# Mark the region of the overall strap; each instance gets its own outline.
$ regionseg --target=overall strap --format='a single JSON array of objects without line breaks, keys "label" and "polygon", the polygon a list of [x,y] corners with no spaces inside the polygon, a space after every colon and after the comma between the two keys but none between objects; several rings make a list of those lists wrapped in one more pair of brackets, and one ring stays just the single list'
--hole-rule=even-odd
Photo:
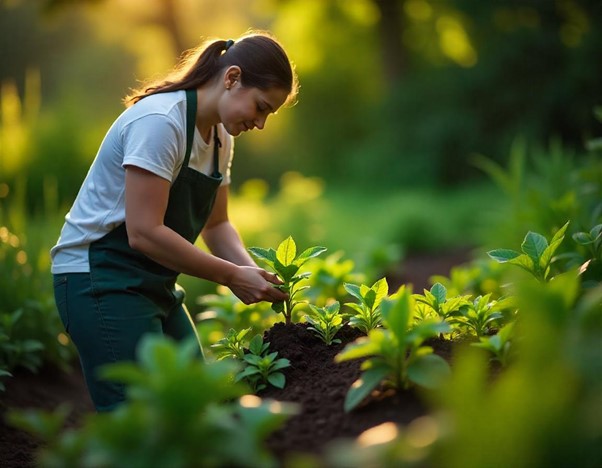
[{"label": "overall strap", "polygon": [[212,176],[216,178],[220,177],[219,166],[219,149],[222,145],[220,140],[218,136],[218,131],[217,126],[214,126],[214,142],[213,165],[213,172]]},{"label": "overall strap", "polygon": [[186,92],[187,109],[186,118],[186,150],[184,162],[182,167],[188,167],[190,157],[192,148],[192,144],[194,139],[197,107],[197,94],[195,89],[188,89]]}]

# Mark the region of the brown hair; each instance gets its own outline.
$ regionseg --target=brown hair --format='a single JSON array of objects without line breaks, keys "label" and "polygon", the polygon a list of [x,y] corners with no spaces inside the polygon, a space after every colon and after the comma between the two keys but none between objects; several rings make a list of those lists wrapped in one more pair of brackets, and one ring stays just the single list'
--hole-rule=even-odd
[{"label": "brown hair", "polygon": [[275,38],[270,33],[263,31],[250,31],[235,41],[219,40],[209,40],[185,53],[172,72],[164,78],[152,81],[131,92],[123,101],[127,107],[150,95],[172,91],[198,88],[214,79],[220,71],[230,66],[238,66],[241,70],[241,85],[266,90],[272,88],[284,89],[289,94],[285,104],[294,104],[298,91],[298,81],[293,65],[289,60],[285,51]]}]

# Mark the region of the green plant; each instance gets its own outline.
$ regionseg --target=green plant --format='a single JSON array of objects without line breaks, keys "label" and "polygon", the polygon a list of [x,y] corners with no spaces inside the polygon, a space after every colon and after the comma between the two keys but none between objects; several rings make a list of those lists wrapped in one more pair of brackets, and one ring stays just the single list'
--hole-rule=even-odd
[{"label": "green plant", "polygon": [[439,356],[434,354],[431,347],[423,346],[424,340],[449,331],[451,327],[446,323],[438,320],[424,321],[412,326],[415,309],[415,302],[410,291],[403,285],[395,295],[382,301],[381,310],[384,328],[370,330],[368,337],[362,337],[346,346],[335,358],[336,363],[361,358],[368,358],[361,364],[362,374],[347,392],[344,406],[346,411],[350,411],[356,406],[378,385],[384,381],[385,385],[400,389],[408,388],[412,383],[429,388],[435,388],[450,372],[447,362]]},{"label": "green plant", "polygon": [[237,382],[243,379],[247,381],[255,393],[267,387],[268,383],[278,388],[284,388],[285,384],[285,376],[280,370],[290,366],[290,361],[285,358],[281,358],[277,359],[278,352],[267,353],[269,347],[269,343],[264,343],[261,335],[256,335],[251,341],[249,345],[249,352],[244,355],[243,360],[246,363],[244,369],[235,376]]},{"label": "green plant", "polygon": [[438,317],[444,320],[456,313],[462,308],[471,304],[469,295],[465,295],[452,297],[447,298],[447,289],[440,283],[435,283],[430,290],[424,290],[422,294],[414,294],[413,297],[417,304],[417,316],[421,319],[425,319],[433,316]]},{"label": "green plant", "polygon": [[499,362],[505,368],[508,364],[510,359],[511,349],[511,345],[513,336],[514,322],[512,322],[507,324],[498,331],[498,333],[492,336],[479,337],[479,343],[471,343],[472,346],[484,349],[490,352],[493,357],[492,359]]},{"label": "green plant", "polygon": [[244,345],[243,339],[251,329],[247,328],[238,332],[234,329],[229,329],[225,337],[210,346],[215,350],[216,358],[220,360],[227,358],[233,358],[241,360],[244,358]]},{"label": "green plant", "polygon": [[304,294],[310,303],[320,306],[326,305],[329,301],[336,300],[342,303],[347,295],[344,285],[347,283],[360,283],[365,281],[366,274],[355,271],[355,262],[350,259],[344,258],[344,252],[338,251],[323,258],[317,258],[307,265],[311,275],[308,279],[309,287]]},{"label": "green plant", "polygon": [[67,415],[63,408],[54,413],[12,411],[9,417],[12,424],[44,437],[46,441],[39,457],[40,466],[71,466],[86,467],[113,466],[186,468],[195,466],[236,467],[276,466],[276,462],[263,444],[268,435],[280,426],[288,416],[297,412],[294,405],[264,401],[252,395],[245,395],[245,386],[232,382],[238,365],[233,359],[204,364],[197,356],[197,344],[194,339],[179,345],[168,338],[150,335],[144,338],[139,349],[139,363],[121,363],[106,367],[103,373],[105,378],[126,383],[128,400],[111,412],[90,415],[80,429],[60,432]]},{"label": "green plant", "polygon": [[576,252],[570,252],[569,255],[579,260],[580,265],[579,270],[584,276],[584,287],[594,287],[599,284],[602,279],[602,224],[598,224],[592,228],[589,232],[578,232],[572,235],[574,241],[580,246],[588,250],[588,255],[582,256]]},{"label": "green plant", "polygon": [[521,245],[522,253],[508,249],[496,249],[488,252],[488,255],[493,259],[501,263],[507,263],[515,265],[530,273],[538,280],[542,282],[549,281],[551,268],[550,267],[555,252],[563,240],[565,232],[570,222],[568,222],[558,230],[549,243],[543,235],[529,231],[525,237]]},{"label": "green plant", "polygon": [[346,283],[344,286],[346,291],[351,295],[357,299],[358,303],[349,302],[344,304],[354,312],[348,314],[349,320],[349,325],[358,329],[367,334],[381,324],[381,316],[380,307],[382,300],[388,295],[388,286],[386,278],[381,278],[370,287],[366,285],[358,285]]},{"label": "green plant", "polygon": [[480,337],[489,333],[492,325],[498,324],[504,319],[504,315],[499,311],[509,306],[511,302],[511,297],[500,301],[491,301],[491,293],[484,296],[478,296],[471,302],[460,307],[460,309],[449,316],[448,323],[464,327],[477,336]]},{"label": "green plant", "polygon": [[317,307],[310,303],[310,315],[305,316],[306,321],[310,324],[309,330],[314,331],[316,335],[320,337],[325,344],[330,345],[333,343],[341,343],[341,339],[335,339],[334,337],[339,330],[344,326],[343,319],[340,313],[340,303],[336,301],[324,307]]},{"label": "green plant", "polygon": [[0,314],[0,365],[8,370],[12,369],[18,366],[22,366],[33,372],[37,371],[42,363],[42,353],[44,346],[40,341],[19,336],[19,326],[25,310],[19,309],[10,314]]},{"label": "green plant", "polygon": [[297,248],[293,238],[290,236],[278,245],[277,251],[271,248],[267,249],[256,247],[249,248],[249,251],[256,257],[264,262],[282,279],[283,283],[279,288],[289,294],[289,298],[285,302],[274,303],[272,306],[273,310],[284,315],[286,325],[292,322],[294,308],[300,303],[296,300],[297,295],[308,286],[299,286],[300,281],[309,278],[309,273],[299,273],[300,268],[310,259],[316,257],[325,251],[327,248],[317,246],[308,248],[297,256]]}]

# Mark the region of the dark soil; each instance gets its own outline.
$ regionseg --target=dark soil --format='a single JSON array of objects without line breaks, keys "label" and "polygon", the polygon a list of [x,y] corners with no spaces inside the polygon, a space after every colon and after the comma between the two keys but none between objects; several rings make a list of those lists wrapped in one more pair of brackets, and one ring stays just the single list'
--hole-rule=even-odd
[{"label": "dark soil", "polygon": [[[394,394],[376,391],[351,413],[344,413],[343,406],[345,395],[350,385],[358,378],[360,372],[358,360],[335,364],[333,358],[346,344],[359,336],[358,332],[346,326],[339,333],[344,343],[328,347],[301,325],[288,326],[278,324],[266,332],[266,338],[271,344],[271,348],[291,361],[292,366],[284,370],[288,382],[283,390],[272,388],[263,390],[262,397],[300,403],[304,411],[288,420],[284,427],[268,440],[268,445],[279,458],[297,451],[319,454],[325,445],[336,438],[357,436],[366,429],[387,421],[405,424],[424,413],[426,409],[414,391],[404,391]],[[94,411],[79,367],[76,363],[70,373],[48,366],[34,374],[25,370],[16,370],[12,378],[5,379],[6,391],[0,394],[0,467],[5,468],[25,468],[34,466],[36,451],[41,444],[36,438],[7,424],[4,418],[8,408],[53,410],[64,402],[73,408],[67,423],[69,427],[77,427],[86,415]],[[413,283],[415,293],[429,287],[428,277],[435,274],[448,275],[451,267],[465,262],[470,257],[467,249],[438,255],[414,255],[407,257],[400,267],[386,275],[392,292],[401,284]],[[435,340],[430,343],[438,354],[448,359],[451,355],[451,343]]]},{"label": "dark soil", "polygon": [[[309,330],[306,324],[290,324],[278,323],[264,333],[264,341],[269,342],[271,351],[279,351],[279,356],[291,360],[291,367],[282,370],[286,377],[286,387],[281,390],[272,386],[261,393],[261,397],[301,404],[302,412],[288,420],[286,424],[268,440],[268,446],[281,460],[295,452],[319,454],[328,443],[338,438],[355,437],[370,428],[385,422],[407,424],[427,411],[414,390],[400,391],[396,393],[382,389],[376,390],[351,412],[344,412],[344,402],[347,391],[360,375],[360,359],[335,364],[334,357],[344,346],[362,335],[359,331],[346,325],[336,335],[342,340],[341,344],[326,345]],[[451,341],[434,339],[426,343],[434,348],[434,352],[451,361]]]}]

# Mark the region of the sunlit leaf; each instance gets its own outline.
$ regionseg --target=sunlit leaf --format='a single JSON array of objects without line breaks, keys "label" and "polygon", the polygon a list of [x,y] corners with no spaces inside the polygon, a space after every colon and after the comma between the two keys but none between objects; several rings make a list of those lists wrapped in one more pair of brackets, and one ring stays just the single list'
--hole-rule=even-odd
[{"label": "sunlit leaf", "polygon": [[346,396],[344,406],[345,411],[350,411],[354,408],[386,377],[389,372],[389,369],[385,367],[377,367],[368,370],[363,373],[357,381],[353,383]]},{"label": "sunlit leaf", "polygon": [[276,254],[277,259],[285,266],[291,265],[295,259],[296,255],[296,245],[291,235],[282,242],[278,247]]}]

